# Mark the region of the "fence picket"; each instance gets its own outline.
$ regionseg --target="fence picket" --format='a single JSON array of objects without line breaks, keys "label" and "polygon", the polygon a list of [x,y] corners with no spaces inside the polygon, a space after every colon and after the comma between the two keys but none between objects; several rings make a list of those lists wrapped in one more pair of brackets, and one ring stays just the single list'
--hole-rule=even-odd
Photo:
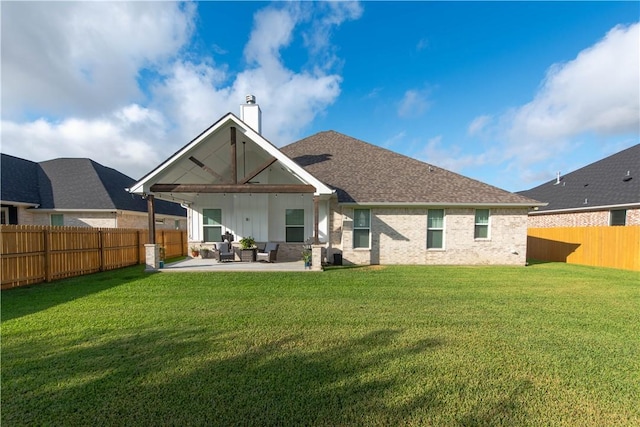
[{"label": "fence picket", "polygon": [[[148,230],[74,227],[31,226],[21,225],[0,225],[0,244],[1,278],[0,287],[4,289],[38,283],[49,282],[53,280],[115,269],[143,263],[145,259],[144,244],[147,240]],[[187,232],[179,230],[158,230],[162,239],[157,242],[164,242],[166,257],[170,258],[187,255],[186,239],[182,236]]]},{"label": "fence picket", "polygon": [[640,271],[640,226],[603,226],[599,227],[572,227],[532,228],[528,229],[527,258],[548,261],[555,261],[594,266]]}]

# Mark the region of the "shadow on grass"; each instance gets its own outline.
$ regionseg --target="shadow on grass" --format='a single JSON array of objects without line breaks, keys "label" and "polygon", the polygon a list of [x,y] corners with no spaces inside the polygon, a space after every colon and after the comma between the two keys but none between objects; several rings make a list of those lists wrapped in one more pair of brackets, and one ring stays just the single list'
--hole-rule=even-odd
[{"label": "shadow on grass", "polygon": [[[185,327],[178,330],[155,329],[141,332],[133,330],[130,336],[96,342],[80,342],[64,345],[41,341],[10,346],[3,355],[4,373],[2,377],[3,402],[2,425],[262,425],[397,425],[431,423],[430,419],[451,419],[451,402],[434,382],[423,382],[412,373],[406,378],[396,363],[414,354],[439,351],[446,343],[436,338],[427,338],[399,345],[400,330],[385,329],[316,349],[308,348],[303,336],[293,334],[256,345],[246,335],[224,334],[207,327]],[[487,399],[487,405],[457,420],[462,425],[491,425],[496,419],[508,426],[512,415],[517,418],[517,396],[508,396],[493,404]],[[434,375],[430,366],[424,366],[424,376]]]},{"label": "shadow on grass", "polygon": [[41,340],[35,348],[33,342],[10,346],[3,357],[4,373],[2,377],[3,400],[2,421],[4,425],[237,425],[397,425],[410,420],[414,410],[437,410],[442,405],[435,387],[414,391],[409,398],[393,399],[406,383],[402,376],[383,368],[414,352],[434,352],[444,344],[436,339],[423,339],[403,347],[397,345],[398,330],[379,330],[360,337],[325,346],[320,350],[307,348],[303,336],[291,335],[254,345],[245,337],[219,334],[199,328],[183,328],[180,332],[161,330],[147,331],[116,339],[56,346]]},{"label": "shadow on grass", "polygon": [[144,266],[134,266],[121,269],[54,281],[49,283],[43,283],[10,289],[2,291],[1,309],[1,321],[6,321],[35,313],[67,302],[122,285],[131,281],[141,279],[150,273],[144,273]]}]

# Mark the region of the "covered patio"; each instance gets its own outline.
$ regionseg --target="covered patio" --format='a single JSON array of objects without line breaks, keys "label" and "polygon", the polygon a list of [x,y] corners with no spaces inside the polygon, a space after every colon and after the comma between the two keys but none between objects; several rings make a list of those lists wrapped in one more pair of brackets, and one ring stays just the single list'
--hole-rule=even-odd
[{"label": "covered patio", "polygon": [[186,259],[164,265],[164,267],[157,270],[164,273],[197,272],[294,272],[313,271],[305,267],[303,261],[276,262],[271,263],[263,262],[218,262],[217,260],[208,258],[203,259],[199,258],[186,258]]},{"label": "covered patio", "polygon": [[[312,252],[314,269],[320,269],[322,252],[328,243],[330,200],[335,192],[281,152],[260,134],[261,122],[260,110],[253,97],[247,97],[247,103],[241,106],[241,119],[230,113],[223,117],[135,184],[129,191],[147,198],[148,207],[150,238],[147,247],[146,259],[149,271],[158,268],[158,246],[152,237],[155,226],[155,200],[160,199],[179,203],[187,210],[188,246],[212,250],[215,244],[227,239],[235,249],[244,237],[258,242],[279,244],[277,260],[281,262],[296,261],[304,268],[300,256],[304,242],[311,238],[313,243]],[[202,269],[207,260],[193,260],[194,264],[188,268]],[[243,268],[255,270],[257,266],[232,266],[223,267],[236,271]],[[223,268],[210,262],[210,268]]]}]

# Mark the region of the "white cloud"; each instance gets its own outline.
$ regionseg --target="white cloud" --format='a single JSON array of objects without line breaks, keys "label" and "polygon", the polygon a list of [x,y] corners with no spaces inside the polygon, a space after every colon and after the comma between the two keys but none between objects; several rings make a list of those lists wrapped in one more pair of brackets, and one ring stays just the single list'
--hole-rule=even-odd
[{"label": "white cloud", "polygon": [[412,89],[406,91],[403,97],[399,102],[397,112],[398,116],[403,118],[418,117],[428,110],[431,104],[428,99],[430,91],[428,90],[420,90]]},{"label": "white cloud", "polygon": [[171,57],[190,38],[195,7],[191,4],[184,5],[165,2],[2,2],[2,39],[12,41],[2,45],[2,95],[3,117],[17,119],[43,115],[61,116],[72,115],[91,116],[143,98],[137,79],[139,70],[145,67],[157,66]]},{"label": "white cloud", "polygon": [[444,146],[442,134],[427,140],[427,144],[415,155],[418,159],[445,169],[457,172],[461,172],[465,168],[481,166],[491,163],[495,163],[496,159],[495,154],[492,150],[486,152],[473,155],[472,154],[462,155],[463,151],[462,147],[452,144]]},{"label": "white cloud", "polygon": [[89,120],[85,119],[71,118],[56,122],[40,119],[27,123],[18,123],[11,121],[2,121],[3,152],[20,153],[21,157],[34,161],[41,161],[59,157],[75,157],[90,158],[107,166],[112,167],[134,178],[139,178],[145,169],[149,169],[163,159],[154,145],[154,141],[165,138],[166,130],[162,126],[164,119],[159,112],[143,108],[137,105],[129,105],[104,118]]},{"label": "white cloud", "polygon": [[[468,127],[468,135],[487,137],[497,142],[495,154],[507,165],[504,172],[518,175],[523,183],[531,183],[554,176],[556,170],[571,170],[568,154],[582,147],[595,146],[599,148],[617,144],[620,138],[637,137],[640,131],[640,24],[636,23],[630,26],[615,26],[600,41],[578,53],[574,59],[550,66],[536,94],[530,102],[496,116],[483,115],[475,118]],[[603,154],[612,150],[602,148]]]},{"label": "white cloud", "polygon": [[477,117],[469,124],[467,133],[471,136],[481,135],[485,129],[489,124],[492,120],[492,116],[488,115],[482,115]]},{"label": "white cloud", "polygon": [[[303,32],[311,40],[322,40],[312,34],[330,35],[331,29],[349,19],[356,19],[361,12],[359,3],[337,4],[275,3],[256,12],[250,37],[244,51],[247,68],[233,73],[226,64],[215,63],[211,57],[197,56],[188,48],[197,17],[195,5],[164,2],[98,3],[87,2],[57,3],[2,3],[2,37],[18,41],[2,51],[3,107],[2,136],[3,152],[34,160],[70,156],[88,157],[137,178],[190,140],[228,111],[237,113],[247,93],[255,94],[263,111],[263,134],[278,146],[290,142],[337,98],[340,92],[341,75],[328,71],[328,65],[322,61],[333,54],[328,38],[308,45],[311,62],[301,70],[289,69],[281,56],[281,51]],[[148,69],[155,77],[141,86],[140,72]],[[315,23],[314,7],[321,9],[323,22]],[[13,82],[7,92],[5,81]]]},{"label": "white cloud", "polygon": [[530,152],[534,146],[548,156],[557,155],[557,144],[566,144],[572,138],[585,133],[593,133],[607,136],[638,132],[640,128],[640,24],[628,26],[617,26],[610,30],[602,40],[579,53],[574,60],[551,67],[537,94],[531,102],[514,110],[504,117],[508,122],[506,133],[509,142],[517,146],[512,153],[521,152],[523,144],[527,146],[525,152]]}]

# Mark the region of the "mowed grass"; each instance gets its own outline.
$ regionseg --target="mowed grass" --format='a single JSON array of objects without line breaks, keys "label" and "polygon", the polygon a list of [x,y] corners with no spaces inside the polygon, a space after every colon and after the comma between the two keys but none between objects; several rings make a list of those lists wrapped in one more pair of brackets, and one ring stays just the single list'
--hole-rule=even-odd
[{"label": "mowed grass", "polygon": [[440,426],[521,425],[573,425],[577,426],[640,425],[640,277],[639,273],[556,264],[540,264],[527,267],[381,267],[332,269],[323,273],[222,273],[146,274],[138,267],[2,292],[2,425],[329,425],[436,425]]}]

